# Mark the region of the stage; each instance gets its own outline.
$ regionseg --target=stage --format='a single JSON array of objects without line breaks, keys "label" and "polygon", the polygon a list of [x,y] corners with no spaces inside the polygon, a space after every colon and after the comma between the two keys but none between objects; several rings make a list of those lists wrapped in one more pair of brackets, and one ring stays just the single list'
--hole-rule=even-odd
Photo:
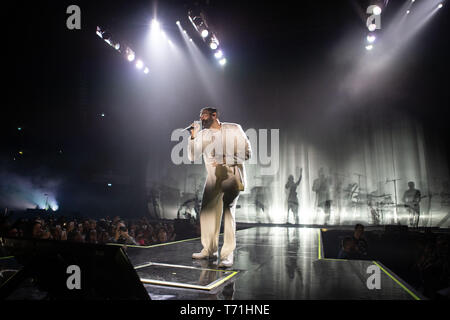
[{"label": "stage", "polygon": [[[320,228],[292,227],[255,227],[237,231],[237,246],[235,252],[235,263],[231,269],[218,269],[215,261],[193,260],[190,255],[201,250],[200,238],[196,238],[146,247],[127,246],[127,254],[153,300],[292,300],[337,299],[386,300],[420,300],[424,298],[379,261],[369,261],[326,259],[324,255]],[[367,286],[367,280],[372,273],[367,273],[367,268],[373,264],[380,268],[381,288],[369,290]]]}]

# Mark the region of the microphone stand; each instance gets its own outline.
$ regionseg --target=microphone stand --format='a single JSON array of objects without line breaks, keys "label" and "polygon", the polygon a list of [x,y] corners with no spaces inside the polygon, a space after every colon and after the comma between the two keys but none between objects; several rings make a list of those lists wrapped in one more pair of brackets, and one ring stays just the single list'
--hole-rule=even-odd
[{"label": "microphone stand", "polygon": [[394,186],[394,194],[395,198],[394,203],[394,214],[395,212],[394,219],[395,223],[397,223],[398,214],[397,209],[397,186],[396,182],[402,179],[394,179],[388,180],[386,177],[386,183],[391,182],[393,182]]}]

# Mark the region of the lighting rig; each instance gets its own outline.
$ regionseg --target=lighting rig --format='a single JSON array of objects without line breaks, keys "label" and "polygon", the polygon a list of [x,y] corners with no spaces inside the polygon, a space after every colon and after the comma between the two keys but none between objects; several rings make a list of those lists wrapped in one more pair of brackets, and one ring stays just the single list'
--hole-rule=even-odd
[{"label": "lighting rig", "polygon": [[213,52],[214,56],[218,61],[221,66],[225,65],[227,61],[222,50],[221,46],[216,34],[208,24],[205,17],[204,13],[198,10],[188,10],[188,17],[194,28],[203,40]]},{"label": "lighting rig", "polygon": [[145,74],[149,74],[149,68],[145,65],[143,61],[139,59],[136,60],[136,53],[128,46],[123,46],[118,42],[113,40],[111,33],[107,31],[102,29],[101,27],[97,26],[96,30],[96,34],[102,39],[109,45],[121,54],[130,62],[136,61],[135,64],[136,68],[143,71]]}]

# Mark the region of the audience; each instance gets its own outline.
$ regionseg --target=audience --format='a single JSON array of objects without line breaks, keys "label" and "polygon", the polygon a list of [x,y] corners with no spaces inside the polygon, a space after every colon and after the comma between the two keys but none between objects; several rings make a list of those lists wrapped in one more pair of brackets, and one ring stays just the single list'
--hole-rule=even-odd
[{"label": "audience", "polygon": [[172,222],[156,222],[150,223],[145,217],[140,219],[126,221],[117,216],[110,220],[109,217],[98,220],[92,219],[68,219],[65,217],[60,217],[54,219],[50,217],[45,219],[39,218],[29,220],[25,219],[20,219],[12,224],[6,219],[0,220],[0,235],[12,237],[20,237],[80,242],[85,243],[97,243],[101,244],[110,243],[117,243],[131,245],[145,246],[173,241],[176,239],[176,235],[174,226]]},{"label": "audience", "polygon": [[354,247],[359,259],[366,259],[368,255],[367,256],[368,250],[368,245],[366,240],[364,237],[364,226],[361,224],[356,224],[355,227],[353,237]]}]

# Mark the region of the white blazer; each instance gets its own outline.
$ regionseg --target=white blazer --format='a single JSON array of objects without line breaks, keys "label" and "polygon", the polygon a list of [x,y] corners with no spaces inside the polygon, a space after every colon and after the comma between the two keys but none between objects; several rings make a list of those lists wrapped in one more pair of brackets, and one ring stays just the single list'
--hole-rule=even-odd
[{"label": "white blazer", "polygon": [[[189,139],[188,148],[188,157],[190,161],[196,161],[202,154],[209,177],[215,177],[215,168],[213,165],[214,162],[232,167],[240,183],[242,184],[241,191],[246,187],[246,176],[244,162],[251,158],[252,153],[250,143],[242,128],[239,124],[222,122],[220,130],[210,129],[204,129],[200,131],[194,139]],[[223,139],[218,139],[220,137]]]}]

